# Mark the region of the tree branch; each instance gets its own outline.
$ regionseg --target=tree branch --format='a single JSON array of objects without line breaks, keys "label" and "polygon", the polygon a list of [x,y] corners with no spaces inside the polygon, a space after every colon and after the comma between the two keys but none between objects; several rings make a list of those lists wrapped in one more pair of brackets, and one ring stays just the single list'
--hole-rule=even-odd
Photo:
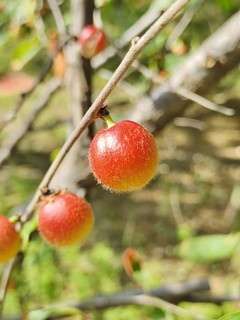
[{"label": "tree branch", "polygon": [[84,311],[94,309],[105,309],[105,308],[131,304],[131,300],[129,298],[138,296],[144,294],[156,297],[163,299],[172,303],[177,303],[193,292],[205,291],[210,290],[209,283],[207,279],[201,279],[199,280],[191,280],[184,283],[179,283],[171,284],[164,286],[148,290],[139,289],[128,291],[113,295],[109,296],[103,296],[94,298],[78,303],[71,303],[70,306],[77,308]]},{"label": "tree branch", "polygon": [[3,273],[1,281],[0,290],[0,320],[1,318],[1,317],[3,309],[3,305],[6,293],[7,288],[12,272],[15,261],[15,257],[14,259],[10,260],[5,267]]},{"label": "tree branch", "polygon": [[24,136],[31,127],[33,123],[39,114],[43,109],[45,107],[46,107],[49,102],[51,96],[55,93],[58,88],[60,88],[60,83],[56,78],[52,78],[46,85],[45,87],[44,94],[42,92],[39,98],[36,102],[34,107],[33,110],[24,121],[21,127],[15,130],[14,131],[12,135],[7,140],[0,149],[0,166],[9,158],[13,151],[23,138]]},{"label": "tree branch", "polygon": [[[199,94],[197,98],[199,103],[199,96],[205,93],[223,77],[228,72],[237,66],[240,60],[240,11],[235,14],[213,34],[192,54],[183,62],[166,83],[151,91],[149,95],[142,98],[137,105],[133,112],[129,114],[129,118],[134,121],[141,123],[152,131],[157,131],[162,128],[174,118],[182,113],[191,102],[189,99],[182,99],[182,95],[186,96],[190,92]],[[232,111],[216,105],[210,104],[207,102],[207,107],[227,114],[232,113]],[[192,94],[190,100],[195,100],[196,96]],[[201,99],[201,103],[206,105],[205,101]]]},{"label": "tree branch", "polygon": [[132,304],[148,306],[155,307],[165,311],[165,312],[176,315],[180,317],[183,317],[184,319],[189,318],[193,320],[211,320],[210,318],[197,314],[191,312],[180,307],[170,303],[160,298],[158,298],[142,294],[142,295],[131,297],[129,300]]},{"label": "tree branch", "polygon": [[105,50],[92,59],[91,63],[93,68],[97,69],[103,65],[107,60],[113,57],[118,53],[119,49],[123,49],[125,47],[130,43],[132,39],[138,36],[145,30],[153,23],[158,19],[161,14],[162,6],[161,2],[156,3],[155,1],[153,5],[149,8],[147,12],[146,12],[138,19],[134,25],[133,25],[121,35],[121,37],[113,43],[113,45],[108,46]]},{"label": "tree branch", "polygon": [[[230,116],[234,115],[235,111],[234,110],[224,106],[220,105],[217,104],[207,99],[196,93],[191,91],[186,88],[182,87],[175,88],[168,86],[168,87],[171,92],[177,94],[181,97],[185,98],[202,106],[210,110],[221,113],[225,115]],[[151,70],[142,65],[137,61],[134,61],[133,66],[135,69],[142,73],[145,77],[146,78],[152,81],[157,84],[166,85],[169,83],[159,75]]]},{"label": "tree branch", "polygon": [[205,0],[200,0],[192,6],[187,10],[186,11],[181,19],[174,29],[171,34],[168,38],[166,42],[165,47],[166,50],[170,50],[172,46],[180,37],[189,24],[193,18],[195,14],[200,8]]},{"label": "tree branch", "polygon": [[[203,292],[211,290],[207,279],[198,279],[196,280],[191,280],[181,283],[175,283],[147,290],[139,289],[123,292],[111,295],[105,295],[96,297],[80,302],[69,302],[56,304],[45,307],[47,309],[52,307],[62,309],[70,308],[71,309],[77,309],[82,311],[97,310],[101,310],[113,307],[132,305],[143,305],[156,307],[175,314],[185,317],[194,316],[187,311],[173,304],[175,304],[186,299],[188,302],[188,297],[195,294]],[[65,314],[61,314],[57,316],[51,316],[47,319],[58,319],[68,315],[67,313]],[[199,317],[192,317],[192,319],[204,319]],[[13,320],[19,320],[15,316]]]},{"label": "tree branch", "polygon": [[65,35],[66,32],[65,25],[61,11],[58,4],[56,0],[48,0],[49,7],[50,7],[52,12],[55,19],[56,24],[60,35]]},{"label": "tree branch", "polygon": [[79,124],[66,141],[58,155],[46,174],[36,192],[32,200],[29,204],[24,215],[22,215],[21,221],[24,223],[31,215],[35,208],[41,194],[41,189],[48,186],[61,163],[69,151],[87,127],[97,118],[97,114],[107,98],[121,79],[132,63],[152,39],[157,35],[159,31],[163,29],[168,22],[172,20],[181,9],[188,4],[190,0],[177,0],[146,32],[140,39],[133,44],[119,66],[114,73],[109,81],[100,93],[96,100],[85,114]]},{"label": "tree branch", "polygon": [[[85,58],[80,55],[78,42],[72,41],[66,49],[66,54],[68,65],[68,70],[67,85],[70,97],[70,107],[71,121],[69,122],[71,129],[75,128],[79,123],[85,113],[91,105],[92,88],[92,72],[90,60]],[[67,188],[71,192],[79,194],[85,194],[85,189],[81,188],[80,190],[78,182],[85,177],[90,175],[90,170],[88,164],[88,151],[91,140],[93,136],[93,124],[91,124],[84,133],[83,137],[76,142],[73,148],[71,148],[52,180],[50,187],[54,189],[59,188]],[[71,3],[72,18],[71,33],[76,37],[80,34],[83,27],[88,24],[92,24],[93,18],[94,0],[72,0]]]}]

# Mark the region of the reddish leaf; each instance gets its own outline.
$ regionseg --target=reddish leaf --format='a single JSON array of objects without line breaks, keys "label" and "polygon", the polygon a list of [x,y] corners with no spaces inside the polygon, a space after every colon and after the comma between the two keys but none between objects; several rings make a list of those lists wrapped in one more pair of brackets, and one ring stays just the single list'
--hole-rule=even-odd
[{"label": "reddish leaf", "polygon": [[13,74],[8,74],[1,77],[0,78],[0,94],[16,94],[30,90],[33,85],[34,81],[34,78],[29,75],[22,73],[15,73],[17,74],[11,73]]},{"label": "reddish leaf", "polygon": [[128,276],[131,277],[136,272],[141,270],[142,262],[140,257],[137,251],[133,248],[128,247],[124,252],[123,257],[123,266]]}]

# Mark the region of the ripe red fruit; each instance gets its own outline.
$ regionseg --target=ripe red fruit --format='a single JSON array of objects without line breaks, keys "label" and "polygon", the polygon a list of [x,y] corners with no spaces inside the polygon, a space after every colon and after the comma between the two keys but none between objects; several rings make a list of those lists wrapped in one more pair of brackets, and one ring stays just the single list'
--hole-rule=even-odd
[{"label": "ripe red fruit", "polygon": [[126,120],[114,124],[112,123],[110,127],[102,130],[96,134],[90,145],[89,158],[90,166],[98,182],[102,184],[106,188],[118,192],[126,192],[142,188],[144,186],[153,178],[157,167],[158,159],[158,152],[155,140],[152,135],[142,126],[132,121]]},{"label": "ripe red fruit", "polygon": [[54,246],[66,246],[76,244],[82,242],[88,235],[92,229],[94,220],[93,212],[89,204],[83,199],[72,193],[64,192],[59,194],[48,196],[40,207],[38,218],[40,234],[48,243]]},{"label": "ripe red fruit", "polygon": [[15,229],[14,225],[10,222],[8,218],[4,216],[0,216],[0,263],[5,263],[16,255],[20,249],[21,243],[20,236],[18,232]]},{"label": "ripe red fruit", "polygon": [[79,42],[81,47],[81,52],[83,56],[89,59],[93,57],[103,50],[104,50],[108,43],[106,36],[103,30],[99,29],[92,25],[86,25],[82,30],[78,39]]}]

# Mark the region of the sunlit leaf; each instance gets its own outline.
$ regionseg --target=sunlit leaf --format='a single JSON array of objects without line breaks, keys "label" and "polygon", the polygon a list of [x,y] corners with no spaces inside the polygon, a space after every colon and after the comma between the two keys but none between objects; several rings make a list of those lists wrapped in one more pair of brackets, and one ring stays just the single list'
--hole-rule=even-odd
[{"label": "sunlit leaf", "polygon": [[24,41],[21,42],[16,48],[12,56],[12,66],[14,70],[19,70],[23,68],[29,61],[31,61],[42,48],[37,38],[33,37],[35,38],[28,38]]},{"label": "sunlit leaf", "polygon": [[60,148],[56,148],[58,149],[55,149],[51,152],[50,157],[50,159],[51,163],[55,160],[60,151]]},{"label": "sunlit leaf", "polygon": [[221,8],[222,9],[226,11],[230,11],[234,6],[234,3],[232,1],[226,0],[218,0],[216,1]]},{"label": "sunlit leaf", "polygon": [[235,253],[240,243],[240,235],[238,234],[222,235],[224,234],[219,234],[215,235],[205,235],[197,237],[190,238],[185,240],[178,246],[177,251],[181,257],[191,261],[198,262],[211,262],[229,258]]},{"label": "sunlit leaf", "polygon": [[192,238],[194,236],[194,232],[190,225],[187,223],[181,223],[183,224],[179,224],[177,229],[177,233],[179,240],[184,240],[190,238]]},{"label": "sunlit leaf", "polygon": [[25,251],[28,244],[31,233],[37,229],[37,224],[38,226],[37,220],[38,219],[34,218],[24,224],[22,230],[21,229],[22,246],[22,251]]},{"label": "sunlit leaf", "polygon": [[198,314],[211,319],[215,319],[222,315],[222,310],[221,306],[216,305],[212,303],[206,303],[200,302],[202,303],[192,302],[180,302],[179,306],[187,310],[192,314]]},{"label": "sunlit leaf", "polygon": [[227,314],[217,320],[240,320],[240,312],[235,312]]}]

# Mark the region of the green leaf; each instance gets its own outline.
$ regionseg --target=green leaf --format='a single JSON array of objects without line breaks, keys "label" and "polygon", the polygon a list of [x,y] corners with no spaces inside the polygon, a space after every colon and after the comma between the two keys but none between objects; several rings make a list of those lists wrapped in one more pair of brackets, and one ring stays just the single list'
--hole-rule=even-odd
[{"label": "green leaf", "polygon": [[22,68],[37,55],[42,48],[42,47],[37,38],[35,37],[31,37],[33,38],[27,38],[18,45],[13,53],[12,60],[13,67],[18,70]]},{"label": "green leaf", "polygon": [[36,311],[31,311],[29,315],[29,320],[45,320],[50,316],[50,312],[47,310],[34,310]]},{"label": "green leaf", "polygon": [[192,238],[194,236],[194,232],[190,225],[187,223],[182,223],[178,225],[177,230],[178,239],[180,240],[184,240],[190,238]]},{"label": "green leaf", "polygon": [[217,2],[221,9],[223,9],[225,11],[229,11],[234,7],[234,3],[231,2],[233,1],[225,0],[217,0]]},{"label": "green leaf", "polygon": [[192,314],[198,314],[208,318],[212,319],[216,319],[223,314],[221,306],[216,305],[212,303],[206,303],[200,302],[202,303],[194,302],[180,302],[179,306],[189,311],[191,315]]},{"label": "green leaf", "polygon": [[205,235],[184,240],[177,248],[177,252],[181,257],[194,262],[211,262],[229,258],[234,254],[240,242],[240,237],[239,232],[235,234],[225,235],[221,234],[213,235]]},{"label": "green leaf", "polygon": [[240,312],[235,312],[227,314],[217,320],[240,320]]},{"label": "green leaf", "polygon": [[28,244],[31,233],[37,229],[38,223],[37,218],[35,217],[23,225],[23,227],[21,231],[22,245],[22,251],[25,251]]},{"label": "green leaf", "polygon": [[50,155],[50,159],[51,163],[55,160],[61,149],[59,148],[57,148],[53,150]]}]

